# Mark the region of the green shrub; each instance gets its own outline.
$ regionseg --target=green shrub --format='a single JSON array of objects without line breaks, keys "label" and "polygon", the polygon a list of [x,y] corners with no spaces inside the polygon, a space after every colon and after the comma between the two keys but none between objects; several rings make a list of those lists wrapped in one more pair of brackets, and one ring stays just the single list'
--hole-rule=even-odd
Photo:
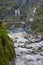
[{"label": "green shrub", "polygon": [[9,65],[9,62],[16,56],[15,53],[13,41],[11,40],[7,34],[7,32],[5,26],[6,25],[2,25],[3,23],[0,24],[1,25],[0,28],[0,65]]}]

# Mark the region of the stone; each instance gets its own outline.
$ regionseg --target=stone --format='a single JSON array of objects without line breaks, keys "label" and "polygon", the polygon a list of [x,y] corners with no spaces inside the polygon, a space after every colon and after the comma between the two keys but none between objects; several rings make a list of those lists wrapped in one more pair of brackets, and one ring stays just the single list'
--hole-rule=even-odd
[{"label": "stone", "polygon": [[41,47],[41,51],[43,51],[43,47]]},{"label": "stone", "polygon": [[29,41],[22,37],[19,37],[17,40],[18,43],[24,43]]},{"label": "stone", "polygon": [[43,56],[43,52],[42,50],[39,54],[42,56]]},{"label": "stone", "polygon": [[18,47],[18,43],[14,43],[14,48],[17,48]]}]

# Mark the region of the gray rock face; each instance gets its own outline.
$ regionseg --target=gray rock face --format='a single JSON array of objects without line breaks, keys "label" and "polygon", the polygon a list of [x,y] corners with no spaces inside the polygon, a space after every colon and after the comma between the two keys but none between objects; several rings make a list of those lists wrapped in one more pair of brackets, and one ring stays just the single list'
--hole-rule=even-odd
[{"label": "gray rock face", "polygon": [[25,4],[26,0],[18,0],[18,5],[20,6],[24,4]]},{"label": "gray rock face", "polygon": [[[24,38],[24,36],[18,35],[15,36],[16,37],[18,36],[18,38],[16,38],[17,41],[14,43],[15,51],[16,51],[16,60],[15,60],[15,65],[43,65],[43,41],[37,42],[37,43],[32,43],[28,41],[28,39]],[[15,38],[13,38],[13,41]],[[12,65],[13,65],[13,62]],[[13,35],[14,36],[14,35]]]}]

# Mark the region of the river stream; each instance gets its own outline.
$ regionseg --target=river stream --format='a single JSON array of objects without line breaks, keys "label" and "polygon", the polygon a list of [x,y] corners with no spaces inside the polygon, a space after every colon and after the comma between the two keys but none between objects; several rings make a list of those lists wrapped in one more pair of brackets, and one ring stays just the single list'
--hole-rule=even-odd
[{"label": "river stream", "polygon": [[16,60],[12,62],[12,64],[10,65],[43,65],[43,40],[39,42],[36,42],[32,43],[28,41],[30,40],[25,37],[26,36],[26,32],[23,30],[21,33],[20,31],[16,33],[11,33],[9,36],[13,39],[14,43],[14,46],[16,54]]}]

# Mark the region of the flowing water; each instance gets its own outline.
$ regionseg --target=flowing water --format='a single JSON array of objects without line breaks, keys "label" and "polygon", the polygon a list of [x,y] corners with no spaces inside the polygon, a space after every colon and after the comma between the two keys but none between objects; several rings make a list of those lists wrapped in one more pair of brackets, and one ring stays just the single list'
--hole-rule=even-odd
[{"label": "flowing water", "polygon": [[20,32],[20,29],[19,32],[15,33],[14,33],[11,35],[10,36],[14,39],[12,40],[16,40],[14,44],[16,55],[16,60],[11,64],[14,65],[43,65],[43,40],[39,42],[35,43],[30,43],[28,39],[24,38],[23,34],[24,35],[23,33],[25,33],[24,29],[23,32]]}]

